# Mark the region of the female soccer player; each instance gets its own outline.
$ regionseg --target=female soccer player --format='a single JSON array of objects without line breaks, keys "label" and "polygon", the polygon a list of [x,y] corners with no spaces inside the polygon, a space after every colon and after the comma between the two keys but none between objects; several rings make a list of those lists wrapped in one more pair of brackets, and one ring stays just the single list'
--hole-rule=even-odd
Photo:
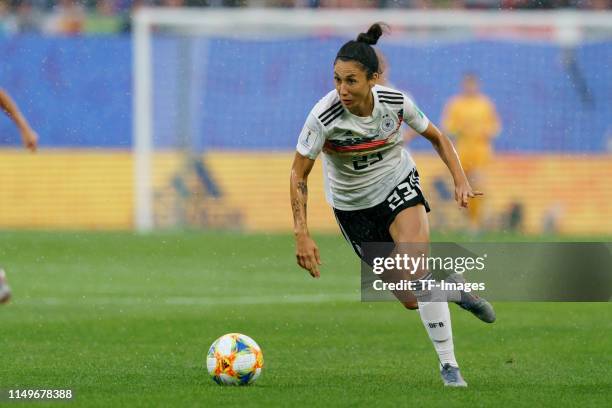
[{"label": "female soccer player", "polygon": [[[0,110],[6,113],[10,119],[12,119],[19,129],[21,134],[22,141],[25,147],[32,151],[36,150],[38,140],[38,136],[32,129],[28,122],[22,114],[16,104],[8,94],[7,92],[0,88]],[[11,293],[4,270],[0,268],[0,304],[6,303],[10,299]]]},{"label": "female soccer player", "polygon": [[[367,262],[362,251],[362,243],[371,242],[416,243],[425,244],[429,243],[428,206],[420,187],[418,173],[412,159],[403,146],[400,126],[403,121],[430,141],[450,171],[455,185],[455,199],[461,207],[467,207],[469,199],[483,194],[472,189],[464,173],[452,143],[439,131],[405,94],[397,90],[376,84],[379,76],[379,63],[373,47],[383,33],[381,24],[375,23],[369,30],[341,47],[334,62],[334,74],[335,88],[318,102],[309,114],[298,141],[290,179],[290,192],[294,223],[297,263],[315,278],[319,278],[321,261],[318,248],[309,234],[307,223],[307,178],[319,153],[323,151],[328,201],[332,206],[342,233],[358,255]],[[449,309],[447,301],[452,301],[487,322],[494,322],[495,315],[491,305],[485,300],[461,291],[446,292],[423,285],[412,291],[418,302],[419,313],[440,360],[441,374],[445,385],[459,387],[467,386],[461,375],[454,353]],[[430,279],[429,272],[422,270],[410,279]]]}]

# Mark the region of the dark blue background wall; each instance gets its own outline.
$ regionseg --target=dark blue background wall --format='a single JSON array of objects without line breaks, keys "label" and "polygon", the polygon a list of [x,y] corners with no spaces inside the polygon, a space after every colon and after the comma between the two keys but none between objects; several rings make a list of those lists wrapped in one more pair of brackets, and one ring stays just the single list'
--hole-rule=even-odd
[{"label": "dark blue background wall", "polygon": [[[155,81],[154,125],[156,145],[165,146],[186,143],[202,148],[253,149],[291,149],[306,116],[315,102],[332,88],[332,61],[342,40],[334,38],[304,38],[258,41],[220,39],[208,41],[196,39],[186,41],[171,37],[158,37],[154,43]],[[406,44],[380,42],[391,66],[390,78],[396,86],[411,93],[423,111],[437,122],[446,99],[456,92],[461,75],[468,70],[481,74],[485,90],[496,103],[503,121],[503,132],[496,142],[497,149],[508,151],[553,151],[592,152],[603,151],[612,128],[612,42],[584,44],[575,50],[575,70],[568,65],[562,49],[549,43],[500,41]],[[129,37],[72,38],[24,37],[0,38],[0,86],[10,91],[40,134],[43,147],[110,147],[127,148],[131,145],[132,79],[131,42]],[[7,118],[0,118],[0,144],[15,144],[19,136]],[[420,140],[414,148],[428,148],[426,142]],[[186,135],[196,135],[194,140],[185,140]]]}]

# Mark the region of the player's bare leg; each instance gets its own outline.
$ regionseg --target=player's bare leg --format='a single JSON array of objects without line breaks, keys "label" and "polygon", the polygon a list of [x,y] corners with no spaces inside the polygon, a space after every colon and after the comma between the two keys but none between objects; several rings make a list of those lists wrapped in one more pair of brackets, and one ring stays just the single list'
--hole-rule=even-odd
[{"label": "player's bare leg", "polygon": [[[396,217],[389,230],[393,239],[396,244],[408,244],[429,243],[429,227],[427,215],[424,206],[420,205],[414,207],[410,207],[400,212]],[[487,300],[469,292],[454,290],[456,291],[446,291],[441,294],[436,294],[435,296],[445,296],[444,300],[454,302],[463,309],[469,311],[480,320],[487,323],[493,323],[496,319],[496,315],[493,307]],[[394,294],[407,309],[414,310],[419,308],[416,294],[406,291]],[[403,278],[411,280],[422,279],[428,273],[424,272],[423,276],[415,275]],[[420,248],[414,256],[418,256],[425,251],[427,251],[427,248]],[[454,276],[454,279],[465,282],[462,276]],[[414,246],[413,250],[418,249]]]},{"label": "player's bare leg", "polygon": [[[449,308],[445,298],[440,297],[440,293],[435,293],[424,289],[415,292],[418,304],[421,319],[438,355],[441,367],[441,375],[445,386],[460,387],[466,387],[467,383],[463,380],[455,357]],[[420,253],[423,249],[418,246],[422,244],[429,245],[429,224],[424,206],[418,205],[403,210],[397,215],[389,230],[395,244],[415,244],[415,248]],[[422,270],[415,273],[414,278],[419,279],[427,279],[428,271]],[[408,245],[406,249],[410,252],[412,245]],[[417,256],[421,255],[416,253],[407,255]]]}]

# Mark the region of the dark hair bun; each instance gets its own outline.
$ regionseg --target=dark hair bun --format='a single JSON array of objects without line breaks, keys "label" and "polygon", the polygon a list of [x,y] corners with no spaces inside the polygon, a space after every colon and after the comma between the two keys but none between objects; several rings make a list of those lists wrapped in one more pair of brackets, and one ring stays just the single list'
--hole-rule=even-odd
[{"label": "dark hair bun", "polygon": [[366,33],[360,33],[358,36],[356,41],[365,43],[371,45],[375,45],[380,37],[388,30],[388,26],[385,23],[377,22],[370,27]]}]

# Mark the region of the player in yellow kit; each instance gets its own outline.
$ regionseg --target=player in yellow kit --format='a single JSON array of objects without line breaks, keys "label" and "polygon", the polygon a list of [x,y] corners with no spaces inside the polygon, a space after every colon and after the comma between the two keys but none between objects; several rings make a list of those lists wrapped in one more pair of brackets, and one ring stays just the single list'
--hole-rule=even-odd
[{"label": "player in yellow kit", "polygon": [[[475,74],[470,73],[464,76],[462,84],[462,92],[449,100],[445,106],[442,121],[443,127],[447,133],[456,139],[456,146],[460,160],[470,184],[478,189],[482,189],[485,182],[485,176],[486,170],[493,157],[493,149],[492,140],[499,134],[501,127],[498,113],[494,104],[486,95],[481,92],[479,80]],[[468,213],[471,229],[477,231],[481,228],[482,216],[482,200],[475,200],[468,208]]]}]

